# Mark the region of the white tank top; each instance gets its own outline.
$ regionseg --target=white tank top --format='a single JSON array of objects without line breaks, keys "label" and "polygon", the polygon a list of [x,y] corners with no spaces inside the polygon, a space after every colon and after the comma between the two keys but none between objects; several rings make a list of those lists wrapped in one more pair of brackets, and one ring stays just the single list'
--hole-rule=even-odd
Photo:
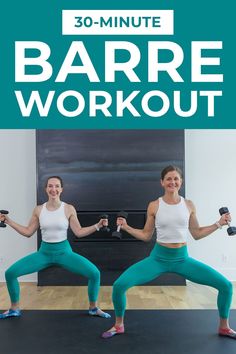
[{"label": "white tank top", "polygon": [[65,215],[64,208],[64,202],[62,202],[60,207],[56,210],[52,211],[49,211],[46,207],[46,203],[44,203],[41,211],[39,216],[39,220],[42,238],[44,242],[52,243],[61,242],[67,239],[67,231],[69,224],[68,220]]},{"label": "white tank top", "polygon": [[157,211],[155,219],[155,223],[157,238],[157,242],[168,243],[182,243],[186,242],[188,234],[190,213],[185,201],[182,196],[180,202],[177,204],[168,204],[161,198],[159,198],[159,207]]}]

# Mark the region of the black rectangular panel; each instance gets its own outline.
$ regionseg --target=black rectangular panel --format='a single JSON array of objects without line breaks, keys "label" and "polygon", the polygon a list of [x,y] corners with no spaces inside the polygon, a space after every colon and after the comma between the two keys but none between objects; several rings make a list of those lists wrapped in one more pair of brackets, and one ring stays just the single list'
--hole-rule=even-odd
[{"label": "black rectangular panel", "polygon": [[[45,201],[44,185],[47,178],[52,175],[58,175],[62,177],[65,185],[62,197],[64,201],[73,204],[78,211],[140,210],[138,211],[146,211],[149,202],[155,199],[163,193],[160,184],[160,172],[166,165],[174,164],[184,169],[184,130],[144,130],[140,131],[132,130],[87,130],[83,131],[73,130],[37,130],[37,145],[38,201],[39,205]],[[181,192],[184,196],[184,185]]]}]

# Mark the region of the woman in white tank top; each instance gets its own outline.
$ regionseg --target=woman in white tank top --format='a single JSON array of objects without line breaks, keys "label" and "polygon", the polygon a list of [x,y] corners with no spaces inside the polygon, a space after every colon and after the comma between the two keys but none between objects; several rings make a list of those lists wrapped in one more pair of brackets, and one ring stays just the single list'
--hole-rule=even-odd
[{"label": "woman in white tank top", "polygon": [[101,219],[97,224],[86,227],[81,227],[74,207],[61,201],[60,197],[63,190],[63,182],[61,178],[57,176],[48,177],[45,188],[48,197],[48,201],[42,205],[37,206],[34,210],[28,226],[23,226],[18,224],[12,220],[6,215],[0,214],[0,219],[10,226],[23,236],[30,237],[36,232],[39,227],[41,228],[42,242],[38,251],[23,258],[11,266],[5,273],[8,289],[11,300],[11,308],[7,311],[0,315],[0,319],[4,319],[10,317],[17,317],[21,315],[19,307],[20,290],[17,277],[39,271],[52,265],[60,266],[72,272],[88,278],[89,315],[109,318],[110,315],[102,311],[97,305],[97,301],[100,284],[100,273],[96,266],[87,259],[78,254],[73,252],[67,239],[67,232],[69,225],[76,237],[84,237],[93,233],[107,223],[107,220]]},{"label": "woman in white tank top", "polygon": [[213,287],[218,290],[218,296],[217,303],[220,317],[218,335],[236,339],[236,332],[231,329],[228,322],[230,306],[232,298],[232,284],[224,276],[208,266],[188,256],[186,243],[189,232],[196,241],[207,236],[228,223],[231,219],[229,213],[222,215],[219,221],[208,226],[200,227],[196,215],[196,211],[193,203],[189,200],[185,199],[178,194],[182,184],[182,173],[180,169],[174,166],[168,166],[161,172],[161,184],[164,190],[164,195],[156,200],[150,203],[147,210],[147,218],[146,223],[143,229],[136,229],[128,225],[124,218],[118,218],[117,223],[124,230],[134,237],[145,242],[150,241],[156,228],[157,242],[149,257],[133,265],[124,272],[116,281],[113,286],[113,292],[112,296],[116,315],[116,321],[113,327],[102,334],[102,338],[110,338],[115,335],[124,333],[124,318],[126,303],[126,292],[129,288],[146,283],[150,281],[164,273],[170,272],[178,274],[191,281]]}]

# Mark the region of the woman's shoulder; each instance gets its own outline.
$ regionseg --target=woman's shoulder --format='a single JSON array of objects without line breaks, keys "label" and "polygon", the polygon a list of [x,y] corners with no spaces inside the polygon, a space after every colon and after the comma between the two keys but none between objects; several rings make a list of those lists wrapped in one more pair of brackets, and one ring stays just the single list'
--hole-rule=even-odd
[{"label": "woman's shoulder", "polygon": [[75,214],[76,214],[76,210],[74,206],[71,204],[65,203],[64,201],[64,208],[66,212],[68,215]]},{"label": "woman's shoulder", "polygon": [[72,209],[76,210],[75,209],[75,207],[71,204],[65,202],[61,202],[63,203],[65,208]]},{"label": "woman's shoulder", "polygon": [[155,206],[159,205],[159,199],[161,198],[157,198],[157,199],[150,202],[148,206],[149,207],[157,207]]},{"label": "woman's shoulder", "polygon": [[194,211],[195,210],[195,206],[193,202],[191,202],[193,201],[185,198],[182,199],[185,201],[185,202],[187,206],[190,211]]},{"label": "woman's shoulder", "polygon": [[39,217],[41,211],[45,203],[44,204],[38,205],[35,207],[33,213],[37,216]]},{"label": "woman's shoulder", "polygon": [[148,212],[155,215],[158,209],[159,205],[159,198],[155,200],[150,202],[148,206]]}]

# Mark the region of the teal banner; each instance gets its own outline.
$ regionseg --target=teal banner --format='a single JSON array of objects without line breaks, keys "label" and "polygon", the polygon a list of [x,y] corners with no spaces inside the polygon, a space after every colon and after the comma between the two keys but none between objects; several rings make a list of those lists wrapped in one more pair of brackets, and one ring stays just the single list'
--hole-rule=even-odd
[{"label": "teal banner", "polygon": [[1,105],[0,128],[21,129],[193,129],[211,129],[236,128],[235,107],[235,59],[234,55],[235,43],[234,25],[235,3],[230,1],[155,1],[151,0],[139,1],[123,0],[115,1],[54,1],[42,0],[37,2],[25,0],[19,2],[10,0],[1,5],[0,78],[0,101]]}]

